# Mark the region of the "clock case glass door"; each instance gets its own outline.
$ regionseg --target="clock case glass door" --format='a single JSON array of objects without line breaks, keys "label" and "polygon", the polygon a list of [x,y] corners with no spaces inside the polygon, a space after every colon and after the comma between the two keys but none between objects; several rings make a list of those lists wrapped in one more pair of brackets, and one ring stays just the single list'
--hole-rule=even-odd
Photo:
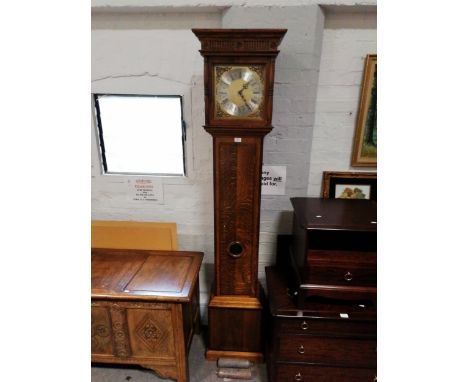
[{"label": "clock case glass door", "polygon": [[220,126],[233,127],[237,129],[248,128],[271,128],[271,119],[273,90],[272,81],[274,69],[274,60],[269,57],[234,57],[212,56],[207,58],[209,69],[204,75],[210,77],[207,82],[212,85],[208,87],[205,101],[207,121],[207,125],[211,127]]},{"label": "clock case glass door", "polygon": [[265,76],[264,66],[260,65],[246,65],[242,66],[232,65],[216,65],[214,68],[214,75],[215,113],[217,117],[230,118],[250,118],[260,119],[264,108]]}]

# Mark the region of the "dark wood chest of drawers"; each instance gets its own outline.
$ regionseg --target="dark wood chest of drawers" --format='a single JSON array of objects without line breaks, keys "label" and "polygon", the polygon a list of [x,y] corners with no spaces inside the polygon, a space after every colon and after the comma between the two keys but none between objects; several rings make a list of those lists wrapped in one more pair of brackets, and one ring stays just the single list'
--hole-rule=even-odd
[{"label": "dark wood chest of drawers", "polygon": [[294,210],[293,236],[290,251],[290,260],[299,296],[298,303],[301,307],[306,297],[311,295],[334,298],[347,299],[375,299],[377,282],[377,206],[375,201],[310,198],[291,198]]},{"label": "dark wood chest of drawers", "polygon": [[266,267],[269,308],[269,330],[267,352],[267,363],[270,382],[306,381],[304,382],[371,382],[376,380],[376,306],[327,300],[320,298],[307,302],[303,309],[298,309],[288,291],[286,277],[275,267]]}]

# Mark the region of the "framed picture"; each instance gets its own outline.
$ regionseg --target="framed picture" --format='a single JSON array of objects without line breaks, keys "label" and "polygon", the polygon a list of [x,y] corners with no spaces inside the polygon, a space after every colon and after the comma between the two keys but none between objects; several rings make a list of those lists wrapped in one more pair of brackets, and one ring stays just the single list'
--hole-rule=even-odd
[{"label": "framed picture", "polygon": [[377,167],[377,54],[371,54],[366,56],[365,64],[358,115],[354,139],[351,165],[356,166]]},{"label": "framed picture", "polygon": [[377,201],[377,173],[373,172],[348,172],[326,171],[323,173],[322,188],[322,198],[361,199],[368,199]]}]

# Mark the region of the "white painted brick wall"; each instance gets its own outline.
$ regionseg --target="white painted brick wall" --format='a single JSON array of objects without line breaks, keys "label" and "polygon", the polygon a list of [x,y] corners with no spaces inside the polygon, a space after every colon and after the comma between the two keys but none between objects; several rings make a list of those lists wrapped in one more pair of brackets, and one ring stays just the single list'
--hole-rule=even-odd
[{"label": "white painted brick wall", "polygon": [[196,0],[172,0],[169,2],[166,0],[92,0],[92,8],[108,8],[112,7],[139,8],[156,7],[166,9],[164,10],[191,8],[195,7],[199,8],[216,7],[245,6],[251,7],[254,6],[304,6],[314,5],[347,6],[376,6],[376,0]]},{"label": "white painted brick wall", "polygon": [[361,168],[351,167],[351,155],[358,108],[365,55],[377,52],[376,14],[374,9],[366,12],[348,13],[332,13],[327,15],[324,31],[315,118],[310,159],[310,164],[308,196],[320,196],[323,171],[375,171],[375,168]]}]

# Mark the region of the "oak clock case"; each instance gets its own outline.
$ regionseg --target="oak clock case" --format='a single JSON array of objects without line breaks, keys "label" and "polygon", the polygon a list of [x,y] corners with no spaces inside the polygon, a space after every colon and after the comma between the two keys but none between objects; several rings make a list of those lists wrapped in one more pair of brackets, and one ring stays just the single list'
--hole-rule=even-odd
[{"label": "oak clock case", "polygon": [[200,54],[204,57],[205,103],[205,130],[213,136],[215,239],[215,270],[214,283],[208,308],[209,334],[209,344],[206,354],[206,358],[232,357],[263,361],[262,315],[264,307],[262,296],[263,291],[258,281],[258,253],[260,210],[261,174],[263,143],[263,137],[271,131],[272,108],[275,59],[279,52],[278,47],[285,33],[286,29],[193,29],[201,44]]}]

